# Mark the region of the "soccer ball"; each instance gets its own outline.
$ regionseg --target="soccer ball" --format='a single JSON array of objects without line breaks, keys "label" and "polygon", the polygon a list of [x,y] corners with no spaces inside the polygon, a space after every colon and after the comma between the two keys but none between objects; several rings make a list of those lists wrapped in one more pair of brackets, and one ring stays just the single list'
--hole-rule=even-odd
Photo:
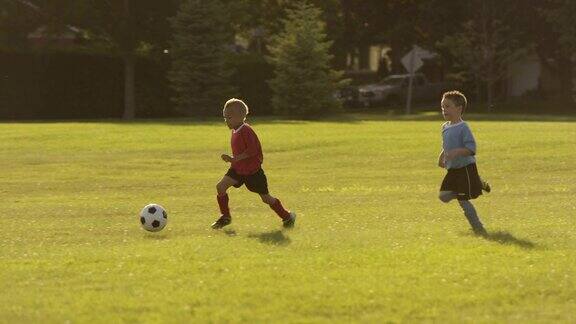
[{"label": "soccer ball", "polygon": [[166,226],[167,222],[167,213],[163,207],[157,204],[150,204],[145,206],[140,213],[140,221],[143,228],[148,231],[152,232],[156,232],[162,230]]}]

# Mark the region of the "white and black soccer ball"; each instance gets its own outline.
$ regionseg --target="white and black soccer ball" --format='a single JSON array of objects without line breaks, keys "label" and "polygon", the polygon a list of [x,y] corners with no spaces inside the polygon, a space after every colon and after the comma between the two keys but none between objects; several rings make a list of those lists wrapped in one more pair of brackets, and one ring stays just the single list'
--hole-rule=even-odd
[{"label": "white and black soccer ball", "polygon": [[155,232],[162,230],[166,226],[167,222],[167,213],[165,209],[161,206],[157,204],[150,204],[145,206],[140,213],[140,221],[143,228],[148,231]]}]

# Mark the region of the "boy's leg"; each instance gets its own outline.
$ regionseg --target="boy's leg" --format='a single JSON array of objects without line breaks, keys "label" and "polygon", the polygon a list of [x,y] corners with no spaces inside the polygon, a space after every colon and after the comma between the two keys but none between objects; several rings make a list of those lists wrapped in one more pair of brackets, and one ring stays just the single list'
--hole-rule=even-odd
[{"label": "boy's leg", "polygon": [[285,209],[282,205],[280,200],[274,197],[269,194],[260,194],[262,201],[270,206],[282,220],[286,220],[290,218],[290,212]]},{"label": "boy's leg", "polygon": [[457,198],[457,194],[452,191],[440,191],[439,194],[439,198],[442,202],[447,203],[456,198]]},{"label": "boy's leg", "polygon": [[459,204],[463,210],[466,217],[471,226],[475,233],[485,235],[486,233],[482,223],[481,222],[473,205],[470,201],[466,200],[458,200]]},{"label": "boy's leg", "polygon": [[283,221],[283,227],[293,227],[296,217],[295,213],[287,211],[282,205],[280,200],[270,195],[269,193],[266,175],[262,169],[261,169],[253,175],[248,177],[245,184],[250,191],[254,192],[259,194],[263,202],[269,205]]},{"label": "boy's leg", "polygon": [[214,223],[212,224],[212,228],[221,228],[231,223],[231,216],[228,203],[229,203],[229,198],[226,192],[232,186],[236,185],[238,182],[232,178],[228,176],[224,176],[221,180],[216,186],[217,194],[217,199],[219,207],[221,214],[220,218]]},{"label": "boy's leg", "polygon": [[296,213],[287,211],[282,205],[281,201],[274,197],[269,194],[260,194],[262,201],[270,206],[282,220],[284,228],[290,228],[294,227],[295,222],[296,218]]},{"label": "boy's leg", "polygon": [[227,193],[228,188],[238,183],[237,181],[228,176],[224,176],[220,182],[216,185],[217,193],[217,199],[221,214],[230,217],[230,213],[228,205],[229,199]]}]

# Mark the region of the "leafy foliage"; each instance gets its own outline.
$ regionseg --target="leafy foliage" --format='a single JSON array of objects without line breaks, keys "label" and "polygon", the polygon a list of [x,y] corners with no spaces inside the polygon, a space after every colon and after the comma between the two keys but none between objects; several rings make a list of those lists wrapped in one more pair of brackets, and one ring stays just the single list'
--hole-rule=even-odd
[{"label": "leafy foliage", "polygon": [[333,56],[328,52],[332,43],[326,39],[325,25],[320,18],[321,12],[317,7],[303,3],[299,3],[293,8],[287,10],[287,17],[284,21],[283,30],[274,38],[269,50],[271,54],[270,59],[275,68],[275,77],[269,82],[274,93],[272,101],[275,112],[286,115],[317,115],[324,114],[338,109],[339,105],[334,96],[341,79],[341,73],[331,69],[330,62]]},{"label": "leafy foliage", "polygon": [[224,101],[235,92],[229,81],[233,72],[228,63],[227,56],[230,55],[233,36],[227,25],[227,12],[220,1],[206,0],[188,0],[182,5],[175,18],[171,20],[174,31],[174,36],[171,43],[172,68],[169,74],[171,85],[176,94],[173,100],[176,104],[178,110],[190,116],[209,115],[219,114]]}]

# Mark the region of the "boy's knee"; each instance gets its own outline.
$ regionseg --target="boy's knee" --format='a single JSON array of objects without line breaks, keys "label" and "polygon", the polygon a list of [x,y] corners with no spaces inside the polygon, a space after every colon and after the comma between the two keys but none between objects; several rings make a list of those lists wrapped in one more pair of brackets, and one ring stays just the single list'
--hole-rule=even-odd
[{"label": "boy's knee", "polygon": [[452,192],[440,192],[438,197],[442,202],[447,203],[451,201],[454,198]]},{"label": "boy's knee", "polygon": [[221,195],[225,194],[227,190],[227,189],[226,185],[221,182],[219,182],[216,186],[217,193]]},{"label": "boy's knee", "polygon": [[275,202],[275,198],[271,197],[273,196],[267,195],[261,195],[261,198],[263,202],[269,205],[271,205]]}]

